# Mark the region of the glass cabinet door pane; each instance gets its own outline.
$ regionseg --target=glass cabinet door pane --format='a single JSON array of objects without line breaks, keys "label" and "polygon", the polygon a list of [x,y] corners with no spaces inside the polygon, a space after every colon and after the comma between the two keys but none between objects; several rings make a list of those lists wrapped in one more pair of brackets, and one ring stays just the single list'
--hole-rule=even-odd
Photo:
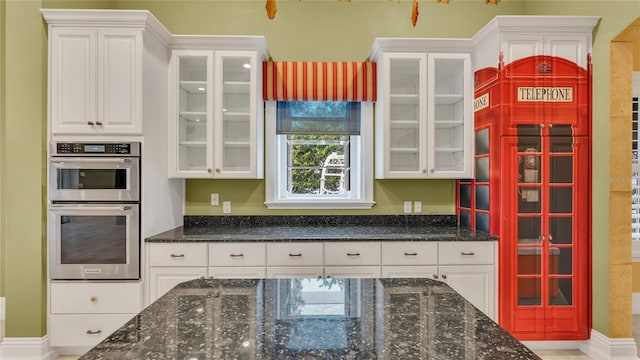
[{"label": "glass cabinet door pane", "polygon": [[434,101],[433,105],[434,137],[434,163],[430,166],[436,171],[463,171],[465,166],[464,159],[465,123],[466,105],[464,88],[465,84],[465,58],[436,58],[433,62],[433,77],[433,95]]},{"label": "glass cabinet door pane", "polygon": [[420,151],[421,143],[420,131],[421,127],[420,120],[420,101],[426,95],[421,93],[420,79],[421,67],[421,58],[394,58],[389,60],[389,78],[390,82],[389,99],[389,167],[389,171],[401,171],[416,172],[420,171],[421,160]]},{"label": "glass cabinet door pane", "polygon": [[541,305],[541,278],[518,278],[518,305],[523,306],[537,305]]},{"label": "glass cabinet door pane", "polygon": [[221,163],[222,171],[243,171],[250,170],[251,127],[250,123],[252,103],[251,90],[252,61],[251,57],[222,57],[222,147],[217,149],[222,150]]},{"label": "glass cabinet door pane", "polygon": [[566,306],[573,305],[573,279],[569,278],[558,278],[550,277],[549,280],[549,305],[562,306],[562,305]]},{"label": "glass cabinet door pane", "polygon": [[209,90],[207,67],[208,57],[204,56],[197,56],[193,57],[179,57],[178,112],[179,121],[178,126],[179,145],[178,154],[178,165],[180,171],[205,170],[207,161],[206,152],[207,131],[208,123],[207,94]]}]

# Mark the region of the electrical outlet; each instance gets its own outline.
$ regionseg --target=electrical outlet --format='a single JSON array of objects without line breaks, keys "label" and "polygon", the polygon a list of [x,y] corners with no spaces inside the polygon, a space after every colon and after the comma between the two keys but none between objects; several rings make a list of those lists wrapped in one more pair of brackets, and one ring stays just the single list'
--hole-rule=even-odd
[{"label": "electrical outlet", "polygon": [[414,204],[414,212],[417,213],[421,213],[422,204],[421,201],[415,201]]},{"label": "electrical outlet", "polygon": [[219,204],[219,194],[217,193],[211,193],[211,206],[218,206]]},{"label": "electrical outlet", "polygon": [[229,201],[223,201],[223,213],[231,213],[231,202]]},{"label": "electrical outlet", "polygon": [[404,212],[405,214],[413,212],[412,211],[412,202],[410,201],[404,201]]}]

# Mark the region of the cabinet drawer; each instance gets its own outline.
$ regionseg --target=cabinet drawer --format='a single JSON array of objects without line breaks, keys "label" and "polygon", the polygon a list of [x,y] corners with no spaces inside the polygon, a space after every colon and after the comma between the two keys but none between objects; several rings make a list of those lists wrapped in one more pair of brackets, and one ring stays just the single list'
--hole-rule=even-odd
[{"label": "cabinet drawer", "polygon": [[150,251],[150,266],[156,266],[169,267],[173,266],[184,267],[195,267],[202,266],[206,267],[208,264],[208,243],[170,243],[156,244],[151,244]]},{"label": "cabinet drawer", "polygon": [[49,334],[49,345],[56,347],[93,347],[135,316],[135,314],[123,314],[121,315],[54,315],[50,316]]},{"label": "cabinet drawer", "polygon": [[267,246],[267,262],[268,266],[306,266],[323,265],[323,243],[269,243]]},{"label": "cabinet drawer", "polygon": [[381,242],[343,242],[339,243],[325,243],[324,251],[325,253],[325,265],[348,265],[375,265],[379,266],[381,261],[380,256],[381,246]]},{"label": "cabinet drawer", "polygon": [[266,266],[256,266],[254,267],[209,267],[208,272],[210,277],[214,278],[227,279],[264,279],[266,276]]},{"label": "cabinet drawer", "polygon": [[453,265],[460,264],[494,264],[494,242],[441,242],[439,245],[439,264]]},{"label": "cabinet drawer", "polygon": [[435,279],[438,274],[438,267],[434,265],[432,266],[382,266],[381,275],[384,278],[428,278]]},{"label": "cabinet drawer", "polygon": [[225,243],[223,244],[209,244],[209,265],[214,266],[266,266],[266,244],[262,243]]},{"label": "cabinet drawer", "polygon": [[91,283],[75,282],[73,283],[51,283],[50,289],[51,293],[51,313],[56,314],[97,314],[136,313],[141,310],[141,284],[137,282],[135,283]]},{"label": "cabinet drawer", "polygon": [[384,242],[382,245],[382,264],[385,265],[409,266],[420,265],[437,265],[438,261],[438,243],[434,242]]}]

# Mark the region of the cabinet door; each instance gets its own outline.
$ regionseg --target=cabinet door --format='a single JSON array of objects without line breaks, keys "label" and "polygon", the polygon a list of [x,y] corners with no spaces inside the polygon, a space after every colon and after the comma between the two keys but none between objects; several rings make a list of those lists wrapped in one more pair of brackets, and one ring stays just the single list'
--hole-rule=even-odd
[{"label": "cabinet door", "polygon": [[326,266],[324,271],[326,278],[377,278],[381,277],[381,266]]},{"label": "cabinet door", "polygon": [[524,34],[520,32],[516,33],[506,33],[501,35],[501,52],[504,56],[503,61],[505,65],[519,59],[537,55],[542,55],[544,50],[544,36],[541,34]]},{"label": "cabinet door", "polygon": [[213,96],[213,51],[183,50],[173,50],[171,61],[171,92],[170,101],[171,101],[169,141],[169,167],[172,177],[193,178],[209,178],[213,176],[213,152],[212,148],[213,140]]},{"label": "cabinet door", "polygon": [[97,37],[97,30],[93,29],[61,28],[56,27],[51,30],[49,47],[50,55],[50,82],[49,86],[51,131],[55,134],[95,133],[97,117],[96,101],[97,77],[96,67]]},{"label": "cabinet door", "polygon": [[98,34],[98,50],[97,97],[97,114],[96,123],[98,132],[104,134],[142,134],[142,93],[143,71],[142,65],[143,49],[142,31],[133,29],[99,29]]},{"label": "cabinet door", "polygon": [[216,102],[214,135],[215,151],[215,178],[250,178],[263,177],[257,171],[257,151],[263,147],[258,142],[258,115],[257,82],[257,56],[255,52],[245,51],[215,51],[215,104]]},{"label": "cabinet door", "polygon": [[489,317],[495,320],[495,274],[494,266],[490,265],[479,265],[475,266],[439,266],[440,279],[447,284]]},{"label": "cabinet door", "polygon": [[428,138],[428,176],[432,178],[472,178],[472,158],[473,140],[472,133],[473,129],[470,56],[466,54],[429,54],[428,81],[428,126],[427,130]]},{"label": "cabinet door", "polygon": [[150,303],[156,300],[181,282],[192,280],[200,277],[207,276],[207,267],[186,267],[182,268],[178,267],[152,267],[150,270],[150,296],[149,294]]},{"label": "cabinet door", "polygon": [[380,88],[379,101],[376,106],[378,113],[376,117],[376,178],[425,178],[427,174],[426,141],[426,98],[427,94],[426,79],[426,54],[390,53],[383,56],[380,78],[381,83]]}]

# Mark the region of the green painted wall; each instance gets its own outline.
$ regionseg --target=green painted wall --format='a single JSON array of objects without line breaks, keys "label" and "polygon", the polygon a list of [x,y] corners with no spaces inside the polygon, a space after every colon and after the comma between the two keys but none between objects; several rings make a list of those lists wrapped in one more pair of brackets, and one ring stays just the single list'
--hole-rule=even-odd
[{"label": "green painted wall", "polygon": [[[410,26],[409,18],[411,1],[361,0],[345,3],[329,0],[278,1],[278,12],[274,21],[266,19],[263,0],[232,1],[228,0],[190,1],[92,1],[0,0],[0,283],[0,296],[7,297],[6,335],[10,337],[42,336],[45,332],[45,272],[45,194],[46,52],[46,27],[38,11],[39,7],[56,8],[100,8],[149,9],[172,32],[178,34],[233,34],[264,35],[274,60],[365,60],[374,37],[470,37],[496,15],[525,14],[599,15],[603,17],[594,37],[594,195],[594,290],[594,328],[607,336],[608,330],[608,180],[609,41],[640,15],[640,1],[504,0],[497,6],[485,5],[483,0],[455,0],[447,6],[430,1],[420,1],[420,17],[416,28]],[[422,200],[425,213],[454,213],[454,187],[452,181],[384,180],[375,183],[376,207],[359,213],[401,213],[403,200]],[[192,180],[187,182],[187,214],[216,214],[219,209],[207,205],[209,192],[220,192],[222,200],[232,200],[234,214],[275,214],[264,209],[264,181]]]}]

